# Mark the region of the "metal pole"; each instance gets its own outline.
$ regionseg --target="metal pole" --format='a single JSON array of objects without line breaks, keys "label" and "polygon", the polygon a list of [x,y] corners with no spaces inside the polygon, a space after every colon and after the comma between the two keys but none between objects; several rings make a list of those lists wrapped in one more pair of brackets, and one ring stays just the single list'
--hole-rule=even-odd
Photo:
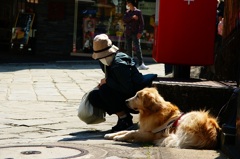
[{"label": "metal pole", "polygon": [[75,0],[75,8],[74,12],[75,10],[74,15],[74,21],[73,36],[73,52],[76,53],[76,46],[77,32],[77,28],[78,14],[78,0]]}]

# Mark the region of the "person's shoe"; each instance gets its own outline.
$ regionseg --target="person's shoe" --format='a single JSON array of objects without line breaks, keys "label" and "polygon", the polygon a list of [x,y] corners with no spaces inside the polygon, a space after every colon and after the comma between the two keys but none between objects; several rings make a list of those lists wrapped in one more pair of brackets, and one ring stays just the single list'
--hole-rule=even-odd
[{"label": "person's shoe", "polygon": [[138,68],[140,70],[145,70],[149,69],[148,65],[147,67],[143,62]]},{"label": "person's shoe", "polygon": [[133,124],[132,118],[133,118],[130,114],[128,115],[127,116],[127,117],[120,119],[119,117],[117,124],[113,127],[112,128],[112,132],[120,131],[125,130],[134,125]]}]

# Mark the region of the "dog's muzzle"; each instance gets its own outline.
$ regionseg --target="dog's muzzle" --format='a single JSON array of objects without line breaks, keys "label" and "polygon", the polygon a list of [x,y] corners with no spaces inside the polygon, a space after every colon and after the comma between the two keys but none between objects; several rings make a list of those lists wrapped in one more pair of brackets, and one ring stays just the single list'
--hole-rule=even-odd
[{"label": "dog's muzzle", "polygon": [[125,102],[127,107],[134,111],[135,112],[131,112],[135,114],[139,113],[139,110],[136,108],[130,106],[130,99],[127,99]]}]

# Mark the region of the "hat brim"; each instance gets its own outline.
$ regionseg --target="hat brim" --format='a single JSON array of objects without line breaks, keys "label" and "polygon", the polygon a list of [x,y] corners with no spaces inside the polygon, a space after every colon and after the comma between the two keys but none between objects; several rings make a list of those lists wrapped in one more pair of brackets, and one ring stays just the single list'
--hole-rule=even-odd
[{"label": "hat brim", "polygon": [[94,52],[92,55],[92,58],[96,60],[99,59],[103,58],[115,53],[120,49],[114,45],[112,45],[112,47],[105,51],[99,52],[98,53]]}]

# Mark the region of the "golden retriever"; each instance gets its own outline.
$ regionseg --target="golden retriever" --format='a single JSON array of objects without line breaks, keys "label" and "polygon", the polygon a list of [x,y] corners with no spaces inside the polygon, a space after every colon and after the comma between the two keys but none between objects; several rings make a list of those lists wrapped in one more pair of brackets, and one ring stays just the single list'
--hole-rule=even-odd
[{"label": "golden retriever", "polygon": [[181,112],[178,107],[170,102],[164,100],[162,96],[158,92],[156,88],[145,88],[137,92],[135,96],[127,100],[126,101],[127,105],[132,109],[139,111],[139,130],[130,130],[122,131],[114,133],[107,134],[103,137],[106,139],[110,139],[119,141],[136,142],[151,142],[160,146],[180,148],[210,149],[216,148],[217,142],[217,138],[220,128],[218,124],[217,119],[211,116],[208,111],[193,111],[183,114]]}]

